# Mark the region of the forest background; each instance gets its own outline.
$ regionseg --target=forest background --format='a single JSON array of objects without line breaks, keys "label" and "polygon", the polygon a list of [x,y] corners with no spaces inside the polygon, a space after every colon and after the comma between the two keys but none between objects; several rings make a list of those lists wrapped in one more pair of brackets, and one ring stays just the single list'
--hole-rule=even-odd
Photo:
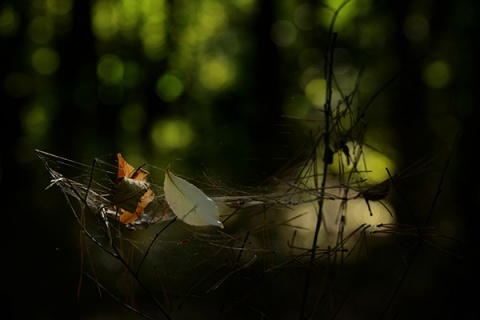
[{"label": "forest background", "polygon": [[[49,185],[48,177],[34,150],[39,149],[87,164],[95,157],[120,152],[137,165],[146,162],[161,167],[169,164],[185,176],[200,177],[203,169],[235,186],[257,186],[280,170],[296,151],[299,143],[308,140],[314,114],[324,101],[325,80],[321,71],[328,27],[332,17],[329,7],[337,8],[342,1],[224,1],[216,0],[196,1],[33,0],[29,1],[3,1],[0,7],[2,142],[0,178],[4,211],[2,236],[5,249],[2,288],[5,309],[15,318],[58,319],[74,313],[86,318],[124,308],[115,301],[99,298],[94,284],[85,284],[79,300],[77,294],[80,265],[78,227],[58,190],[44,188]],[[421,159],[429,161],[430,171],[411,178],[410,186],[402,190],[404,197],[417,212],[427,212],[436,191],[446,160],[450,160],[437,211],[431,223],[445,233],[471,243],[453,250],[463,258],[440,264],[432,257],[419,258],[418,266],[431,276],[424,284],[421,303],[431,312],[442,305],[450,315],[478,316],[478,271],[471,262],[478,256],[477,220],[479,192],[477,171],[473,166],[478,145],[476,131],[479,111],[474,78],[478,69],[479,4],[472,1],[391,1],[351,0],[340,13],[334,28],[338,35],[335,56],[336,75],[347,86],[351,85],[363,66],[361,98],[367,100],[386,84],[368,114],[365,143],[386,155],[398,168],[405,168]],[[416,313],[417,305],[411,304],[406,312]]]}]

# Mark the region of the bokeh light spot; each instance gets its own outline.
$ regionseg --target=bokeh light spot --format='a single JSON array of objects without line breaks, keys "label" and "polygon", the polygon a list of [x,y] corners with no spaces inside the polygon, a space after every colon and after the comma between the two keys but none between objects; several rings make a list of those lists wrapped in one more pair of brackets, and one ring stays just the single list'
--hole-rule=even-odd
[{"label": "bokeh light spot", "polygon": [[20,24],[20,21],[18,13],[10,6],[9,7],[8,5],[3,7],[3,8],[0,12],[0,36],[7,37],[11,36],[17,31]]},{"label": "bokeh light spot", "polygon": [[158,121],[153,127],[151,133],[151,137],[154,145],[162,151],[166,152],[172,149],[180,149],[188,146],[192,142],[193,138],[193,132],[190,126],[186,121],[180,120],[175,119],[173,120],[168,120]]},{"label": "bokeh light spot", "polygon": [[325,103],[325,97],[326,81],[323,79],[315,78],[317,79],[313,79],[306,85],[305,89],[305,93],[309,101],[314,105],[318,107],[323,107]]},{"label": "bokeh light spot", "polygon": [[27,33],[32,40],[37,43],[42,44],[49,42],[52,38],[54,34],[54,28],[53,24],[50,19],[43,17],[37,17],[31,21],[27,29]]},{"label": "bokeh light spot", "polygon": [[300,29],[305,30],[312,30],[315,25],[315,7],[310,4],[306,3],[302,4],[300,4],[294,11],[294,22],[296,26]]},{"label": "bokeh light spot", "polygon": [[173,102],[177,100],[181,96],[184,91],[185,85],[183,81],[179,75],[175,71],[171,71],[164,74],[157,80],[156,87],[156,92],[159,97],[164,101],[169,102]]},{"label": "bokeh light spot", "polygon": [[92,29],[96,37],[101,40],[105,41],[109,40],[114,37],[118,29],[117,25],[113,23],[112,18],[113,18],[112,13],[114,9],[113,5],[109,2],[104,0],[100,0],[95,2],[92,8]]},{"label": "bokeh light spot", "polygon": [[73,1],[71,0],[48,0],[47,3],[48,8],[55,14],[58,15],[63,15],[68,14],[71,10],[73,5]]},{"label": "bokeh light spot", "polygon": [[350,25],[350,23],[355,17],[360,16],[369,12],[371,5],[372,0],[358,0],[354,1],[336,0],[327,0],[323,2],[325,10],[322,11],[319,21],[327,28],[330,27],[331,19],[336,11],[341,7],[341,14],[337,15],[335,22],[335,30],[338,31]]},{"label": "bokeh light spot", "polygon": [[165,44],[167,36],[166,21],[167,19],[165,14],[166,10],[164,1],[158,1],[156,2],[147,2],[143,8],[146,19],[139,31],[139,35],[142,41],[145,55],[152,61],[158,61],[164,58],[165,53]]},{"label": "bokeh light spot", "polygon": [[118,84],[123,80],[124,70],[124,66],[122,61],[117,55],[108,54],[101,57],[98,62],[97,67],[97,72],[99,79],[105,82],[113,84]]},{"label": "bokeh light spot", "polygon": [[271,29],[271,39],[277,46],[282,47],[286,47],[290,46],[294,43],[297,38],[297,32],[296,28],[293,23],[287,20],[281,20],[274,23]]},{"label": "bokeh light spot", "polygon": [[[385,168],[389,170],[392,175],[396,173],[397,167],[395,162],[391,158],[384,154],[365,145],[363,145],[362,150],[365,160],[368,165],[368,168],[357,167],[356,169],[360,171],[358,178],[359,181],[365,180],[365,184],[375,184],[380,183],[389,178],[388,172]],[[338,159],[339,156],[343,158],[342,164],[346,165],[347,161],[346,155],[340,151],[335,153],[333,162],[330,168],[334,173],[339,173],[346,168],[338,166],[340,162]],[[350,151],[350,156],[354,155],[358,150],[359,144],[350,141],[345,144]],[[350,163],[347,167],[352,168],[354,164],[351,160]]]},{"label": "bokeh light spot", "polygon": [[198,15],[199,22],[202,28],[209,31],[217,30],[221,28],[225,27],[228,20],[223,4],[220,2],[206,1],[202,3],[202,14]]},{"label": "bokeh light spot", "polygon": [[428,87],[436,89],[440,89],[446,86],[450,82],[451,76],[451,71],[449,65],[445,61],[437,60],[427,65],[423,71],[423,81]]},{"label": "bokeh light spot", "polygon": [[55,50],[51,48],[45,47],[34,50],[31,59],[32,65],[37,72],[44,75],[49,75],[54,73],[58,68],[60,63],[60,59],[58,54]]},{"label": "bokeh light spot", "polygon": [[27,107],[24,111],[21,117],[24,132],[32,136],[39,136],[43,135],[47,132],[48,128],[48,116],[46,108],[41,104],[37,103],[33,103]]},{"label": "bokeh light spot", "polygon": [[254,0],[236,0],[231,2],[240,10],[245,13],[249,13],[254,10],[255,6],[255,4],[258,2]]},{"label": "bokeh light spot", "polygon": [[201,66],[199,76],[199,80],[202,85],[207,89],[212,90],[216,90],[223,89],[229,86],[236,76],[236,72],[234,64],[226,57],[219,57],[215,58],[212,58],[208,60]]}]

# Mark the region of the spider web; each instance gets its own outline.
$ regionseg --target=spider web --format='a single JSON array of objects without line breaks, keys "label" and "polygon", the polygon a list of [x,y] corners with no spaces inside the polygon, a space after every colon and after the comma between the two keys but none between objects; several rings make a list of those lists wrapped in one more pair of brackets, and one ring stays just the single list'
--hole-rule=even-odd
[{"label": "spider web", "polygon": [[[245,309],[255,313],[262,309],[257,303],[266,299],[262,292],[270,291],[275,278],[287,276],[292,270],[299,278],[308,267],[321,270],[328,265],[342,263],[365,236],[365,231],[374,225],[360,219],[346,228],[347,201],[351,211],[361,211],[350,203],[361,205],[366,209],[363,199],[355,199],[355,194],[349,196],[344,176],[332,175],[328,187],[321,193],[315,185],[320,175],[307,169],[318,165],[310,161],[291,178],[278,178],[276,184],[267,188],[244,191],[229,188],[210,178],[205,182],[196,181],[195,184],[210,195],[220,208],[221,219],[227,227],[224,231],[213,227],[193,227],[176,220],[164,198],[160,180],[165,170],[149,165],[141,166],[150,173],[150,188],[155,192],[155,199],[134,223],[123,225],[118,221],[118,212],[112,203],[117,189],[116,177],[117,163],[113,158],[94,160],[90,166],[38,150],[38,155],[44,163],[53,183],[62,190],[83,232],[90,241],[84,249],[88,252],[92,270],[85,274],[99,283],[99,287],[116,297],[125,296],[124,303],[146,317],[140,310],[147,310],[149,305],[141,307],[138,302],[152,300],[165,317],[175,310],[176,315],[185,305],[195,306],[201,303],[203,310],[206,302],[213,310],[222,310],[226,313]],[[320,196],[325,200],[322,231],[314,249],[310,247]],[[292,281],[290,277],[280,292],[289,287],[292,294],[301,292],[301,281]],[[312,250],[317,252],[313,267],[309,260]],[[377,206],[375,218],[386,215]],[[323,275],[316,274],[314,278],[325,279]]]},{"label": "spider web", "polygon": [[[333,96],[333,56],[327,57],[327,101],[323,109],[315,111],[314,129],[293,159],[296,164],[272,177],[270,185],[259,188],[232,188],[206,175],[205,179],[181,177],[197,186],[216,202],[224,228],[190,226],[176,219],[164,197],[162,185],[165,169],[146,164],[140,167],[148,172],[148,186],[156,196],[134,223],[124,225],[119,222],[118,201],[117,160],[112,156],[96,159],[89,165],[80,163],[38,150],[37,154],[44,163],[51,178],[51,184],[61,188],[82,232],[84,256],[88,257],[90,268],[83,273],[96,282],[100,291],[109,294],[143,318],[187,318],[203,316],[223,318],[299,318],[307,314],[335,317],[361,278],[367,249],[383,243],[382,239],[397,232],[420,238],[421,229],[397,225],[393,208],[388,202],[395,179],[391,176],[379,183],[371,183],[365,136],[364,116],[375,96],[363,106],[357,106],[358,83],[348,95],[338,88]],[[330,49],[332,56],[335,38],[332,32]]]}]

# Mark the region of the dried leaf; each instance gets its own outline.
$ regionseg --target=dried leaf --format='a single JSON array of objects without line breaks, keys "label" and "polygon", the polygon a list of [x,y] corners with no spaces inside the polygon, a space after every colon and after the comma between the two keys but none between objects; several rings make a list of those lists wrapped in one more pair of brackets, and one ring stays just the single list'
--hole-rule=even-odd
[{"label": "dried leaf", "polygon": [[117,154],[118,162],[118,188],[112,202],[116,208],[118,208],[121,213],[119,219],[122,223],[127,224],[131,223],[136,220],[148,205],[153,201],[155,196],[146,179],[148,172],[140,168],[136,170],[124,160],[120,153]]}]

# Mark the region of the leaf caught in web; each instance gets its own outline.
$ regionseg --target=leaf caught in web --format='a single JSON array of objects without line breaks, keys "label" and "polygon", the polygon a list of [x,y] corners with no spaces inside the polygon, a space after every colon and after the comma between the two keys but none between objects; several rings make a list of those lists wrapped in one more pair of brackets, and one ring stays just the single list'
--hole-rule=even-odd
[{"label": "leaf caught in web", "polygon": [[119,218],[122,223],[127,224],[131,223],[136,220],[148,205],[153,201],[155,196],[146,179],[149,173],[141,168],[136,170],[124,160],[120,153],[117,154],[118,160],[118,189],[112,201],[112,203],[121,213]]},{"label": "leaf caught in web", "polygon": [[168,170],[166,172],[164,184],[164,191],[167,202],[174,213],[178,218],[189,225],[198,226],[206,226],[211,225],[223,228],[223,224],[219,220],[219,211],[214,201],[198,188],[192,184],[176,176]]}]

